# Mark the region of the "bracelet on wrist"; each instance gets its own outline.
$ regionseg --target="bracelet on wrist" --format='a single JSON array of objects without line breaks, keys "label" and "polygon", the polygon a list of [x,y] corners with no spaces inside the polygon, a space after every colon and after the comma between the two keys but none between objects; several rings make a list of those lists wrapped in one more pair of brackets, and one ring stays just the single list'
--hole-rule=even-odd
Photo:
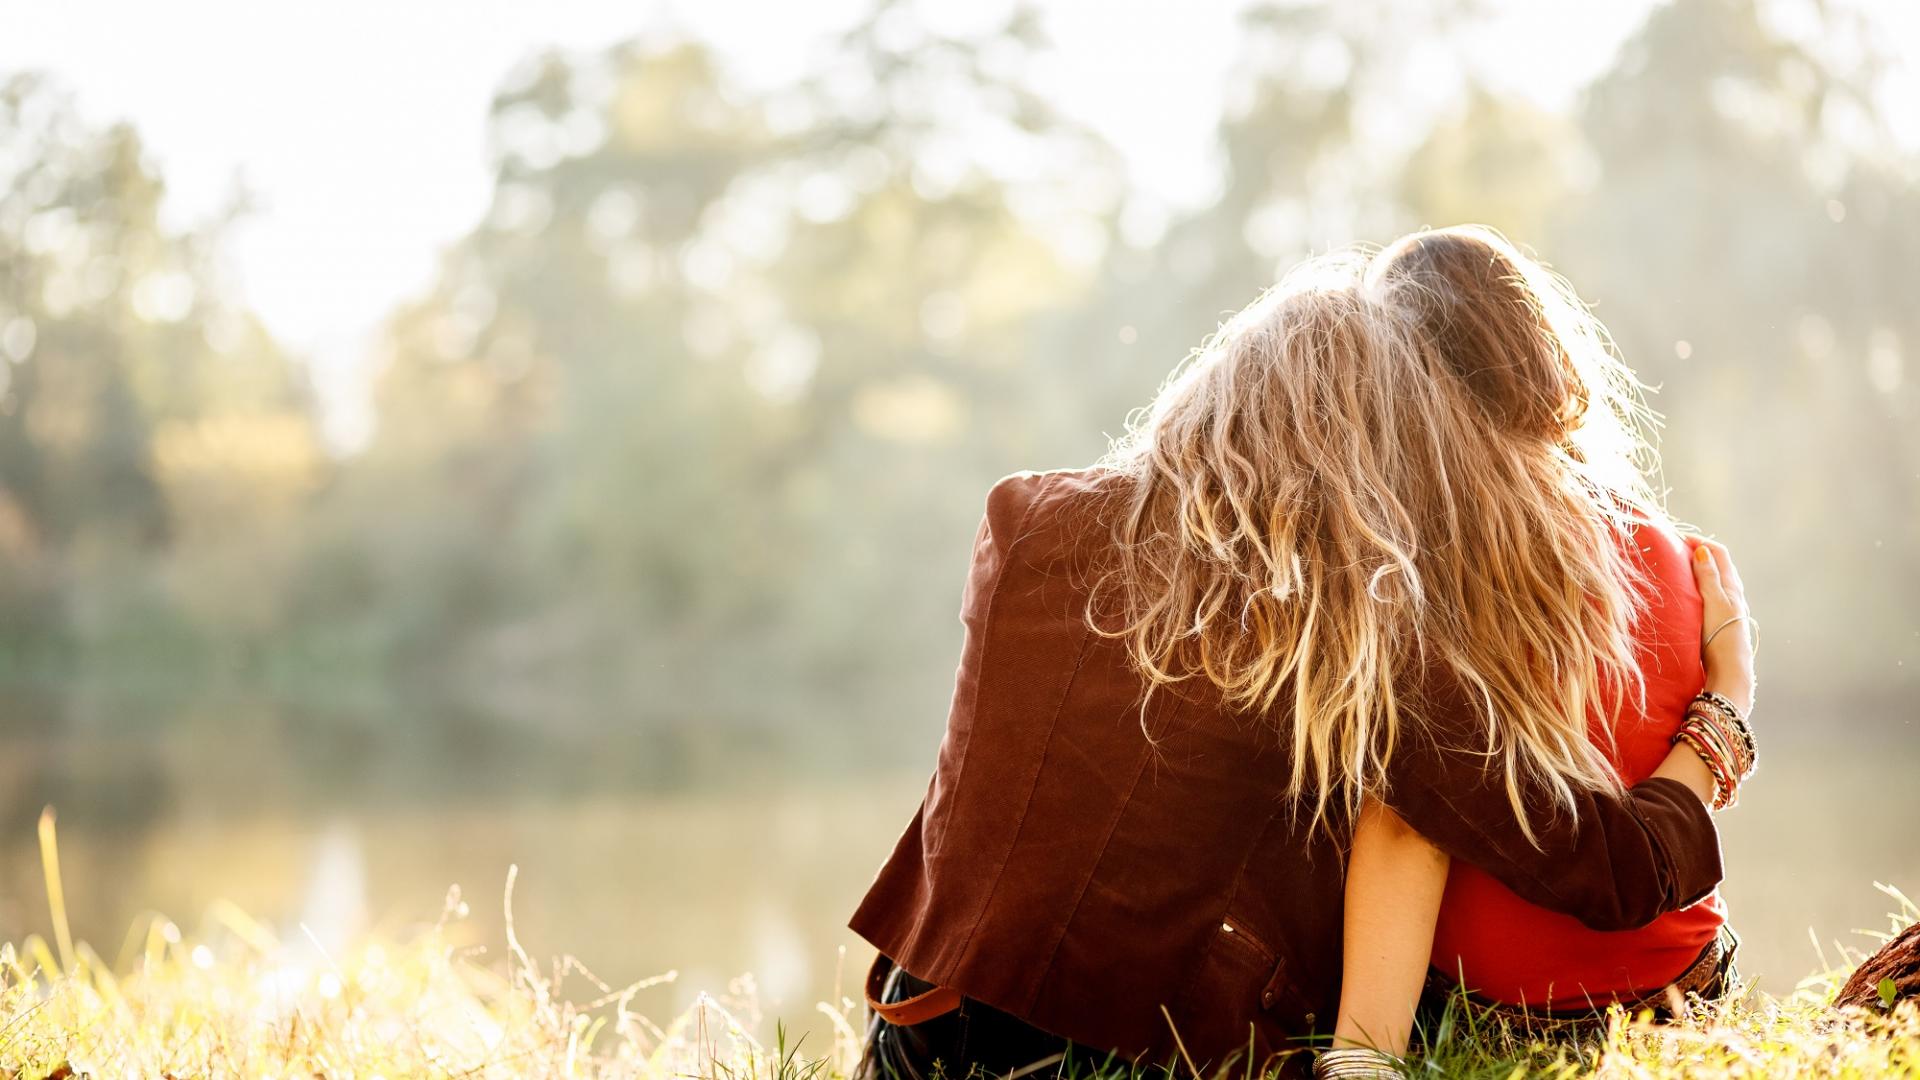
[{"label": "bracelet on wrist", "polygon": [[1744,713],[1726,696],[1713,691],[1703,691],[1700,698],[1720,711],[1742,738],[1750,757],[1758,755],[1752,728]]},{"label": "bracelet on wrist", "polygon": [[1386,1078],[1398,1078],[1404,1075],[1403,1064],[1399,1059],[1382,1051],[1364,1047],[1348,1047],[1321,1050],[1314,1063],[1314,1080],[1382,1080]]},{"label": "bracelet on wrist", "polygon": [[1703,691],[1689,703],[1683,723],[1672,739],[1673,745],[1685,744],[1703,760],[1713,778],[1715,790],[1711,805],[1714,810],[1722,810],[1737,804],[1739,786],[1753,773],[1757,763],[1757,749],[1751,725],[1729,698],[1712,691]]},{"label": "bracelet on wrist", "polygon": [[1708,691],[1698,696],[1689,706],[1687,715],[1702,714],[1703,719],[1713,723],[1726,736],[1730,746],[1737,754],[1736,771],[1743,780],[1751,772],[1757,759],[1757,748],[1752,727],[1740,710],[1725,696]]}]

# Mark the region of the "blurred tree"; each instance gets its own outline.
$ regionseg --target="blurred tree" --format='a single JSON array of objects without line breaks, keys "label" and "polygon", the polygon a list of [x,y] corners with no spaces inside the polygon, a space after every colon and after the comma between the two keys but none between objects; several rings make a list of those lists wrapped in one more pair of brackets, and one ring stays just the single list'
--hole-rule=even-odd
[{"label": "blurred tree", "polygon": [[258,541],[302,508],[323,467],[302,379],[244,309],[232,302],[215,260],[217,230],[185,235],[165,231],[157,218],[162,189],[130,128],[90,129],[77,118],[67,97],[38,78],[20,75],[0,85],[0,554],[5,564],[8,648],[14,659],[51,647],[84,647],[153,630],[149,645],[160,650],[201,633],[262,628],[272,617],[253,602],[274,595],[270,585],[245,598],[205,581],[168,583],[156,572],[169,552],[191,552],[199,570],[211,571],[244,542],[255,556],[272,547]]},{"label": "blurred tree", "polygon": [[1478,222],[1495,226],[1513,238],[1548,243],[1565,212],[1568,200],[1581,188],[1593,166],[1590,153],[1572,120],[1498,95],[1476,84],[1470,87],[1461,106],[1438,121],[1398,173],[1406,220],[1427,224]]},{"label": "blurred tree", "polygon": [[[740,93],[701,46],[628,44],[594,57],[545,56],[498,96],[493,113],[498,178],[492,214],[450,257],[435,295],[397,317],[379,396],[380,433],[335,494],[334,566],[360,566],[384,603],[413,606],[399,650],[415,667],[499,701],[515,685],[571,683],[583,698],[641,703],[657,723],[882,714],[938,700],[953,641],[954,585],[986,484],[1012,465],[1072,441],[1039,391],[1048,367],[1031,358],[1031,328],[1074,300],[1100,250],[1062,254],[1077,239],[1101,243],[1100,201],[1117,198],[1106,150],[1004,78],[1037,43],[1028,15],[975,41],[924,39],[905,5],[884,5],[847,37],[824,77],[759,100]],[[1035,179],[1009,179],[971,143],[985,131]],[[928,505],[928,489],[971,493]],[[938,716],[907,728],[916,739]]]},{"label": "blurred tree", "polygon": [[[128,282],[145,269],[165,275],[150,234],[160,187],[141,167],[137,137],[124,127],[102,133],[80,132],[65,103],[32,78],[15,78],[0,93],[0,133],[11,169],[0,198],[0,256],[5,262],[4,314],[0,318],[7,360],[7,406],[0,418],[0,469],[16,544],[15,557],[50,547],[144,548],[165,542],[168,516],[149,455],[147,418],[138,407],[125,337],[152,332],[131,310]],[[150,310],[177,316],[192,302],[191,283],[159,276],[146,292]]]},{"label": "blurred tree", "polygon": [[958,632],[950,616],[984,490],[1002,472],[1087,463],[1181,357],[1302,255],[1427,224],[1488,220],[1549,257],[1587,294],[1671,416],[1665,450],[1676,510],[1737,543],[1768,622],[1770,685],[1851,701],[1911,691],[1920,655],[1911,602],[1920,592],[1911,273],[1920,239],[1914,163],[1879,122],[1872,36],[1842,3],[1675,0],[1657,9],[1573,110],[1548,110],[1496,92],[1466,58],[1496,9],[1480,2],[1268,5],[1248,14],[1219,132],[1218,197],[1176,212],[1131,189],[1112,150],[1055,111],[1026,79],[1045,42],[1029,9],[971,37],[931,33],[909,0],[883,0],[797,83],[748,94],[703,45],[658,39],[535,59],[509,78],[491,107],[494,198],[485,219],[448,251],[433,289],[390,320],[371,445],[336,464],[319,454],[300,376],[224,287],[218,227],[178,236],[156,223],[161,186],[129,130],[86,131],[59,97],[31,80],[8,83],[0,125],[0,547],[8,639],[16,652],[71,638],[103,658],[173,640],[309,689],[393,681],[468,697],[475,711],[602,732],[614,721],[652,730],[830,729],[917,750],[938,723]]}]

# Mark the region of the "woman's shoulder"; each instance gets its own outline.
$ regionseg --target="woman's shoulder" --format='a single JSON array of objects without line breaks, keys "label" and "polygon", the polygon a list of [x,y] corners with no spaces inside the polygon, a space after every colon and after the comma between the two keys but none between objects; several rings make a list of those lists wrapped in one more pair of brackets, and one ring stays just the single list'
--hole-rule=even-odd
[{"label": "woman's shoulder", "polygon": [[1131,476],[1114,468],[1098,465],[1083,468],[1016,472],[997,481],[987,496],[988,524],[1001,534],[1021,535],[1036,531],[1073,530],[1107,516],[1114,504],[1132,488]]},{"label": "woman's shoulder", "polygon": [[1691,539],[1699,534],[1693,527],[1656,510],[1635,509],[1632,514],[1625,536],[1630,551],[1641,570],[1657,580],[1679,582],[1691,586],[1693,578],[1689,560],[1693,543]]}]

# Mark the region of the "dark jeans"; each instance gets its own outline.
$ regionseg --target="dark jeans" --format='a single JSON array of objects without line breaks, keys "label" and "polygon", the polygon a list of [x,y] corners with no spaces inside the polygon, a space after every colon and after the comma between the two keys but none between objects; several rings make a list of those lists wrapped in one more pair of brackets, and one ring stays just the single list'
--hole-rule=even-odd
[{"label": "dark jeans", "polygon": [[[1003,1077],[1039,1064],[1032,1073],[1051,1076],[1073,1044],[1005,1013],[965,998],[957,1010],[912,1026],[895,1026],[875,1015],[869,1019],[866,1050],[856,1080],[932,1080],[936,1075],[954,1080],[970,1077]],[[884,1003],[899,1002],[934,988],[894,965],[879,999]]]}]

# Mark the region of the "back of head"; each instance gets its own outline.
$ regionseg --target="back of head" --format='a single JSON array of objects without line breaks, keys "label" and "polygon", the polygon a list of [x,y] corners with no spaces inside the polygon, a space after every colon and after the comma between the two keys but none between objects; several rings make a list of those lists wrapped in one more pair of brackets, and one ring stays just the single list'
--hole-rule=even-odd
[{"label": "back of head", "polygon": [[1579,455],[1587,472],[1606,471],[1598,480],[1629,500],[1645,498],[1644,478],[1637,459],[1645,448],[1637,430],[1644,414],[1635,377],[1614,353],[1604,331],[1567,284],[1490,227],[1469,225],[1411,233],[1378,253],[1367,267],[1366,284],[1415,321],[1425,345],[1436,352],[1450,374],[1467,384],[1496,433],[1513,438],[1543,440]]},{"label": "back of head", "polygon": [[1517,815],[1521,777],[1544,777],[1559,793],[1616,782],[1586,733],[1607,692],[1638,684],[1630,637],[1634,572],[1613,531],[1653,504],[1636,463],[1637,384],[1608,348],[1602,331],[1562,283],[1490,230],[1470,227],[1413,234],[1373,256],[1349,253],[1309,261],[1229,322],[1173,376],[1109,464],[1133,475],[1131,502],[1116,523],[1118,560],[1096,591],[1099,628],[1125,642],[1136,665],[1155,687],[1204,678],[1234,707],[1277,717],[1294,751],[1290,787],[1320,814],[1378,789],[1403,721],[1420,722],[1424,688],[1436,675],[1453,679],[1482,710],[1488,749],[1504,764]]}]

